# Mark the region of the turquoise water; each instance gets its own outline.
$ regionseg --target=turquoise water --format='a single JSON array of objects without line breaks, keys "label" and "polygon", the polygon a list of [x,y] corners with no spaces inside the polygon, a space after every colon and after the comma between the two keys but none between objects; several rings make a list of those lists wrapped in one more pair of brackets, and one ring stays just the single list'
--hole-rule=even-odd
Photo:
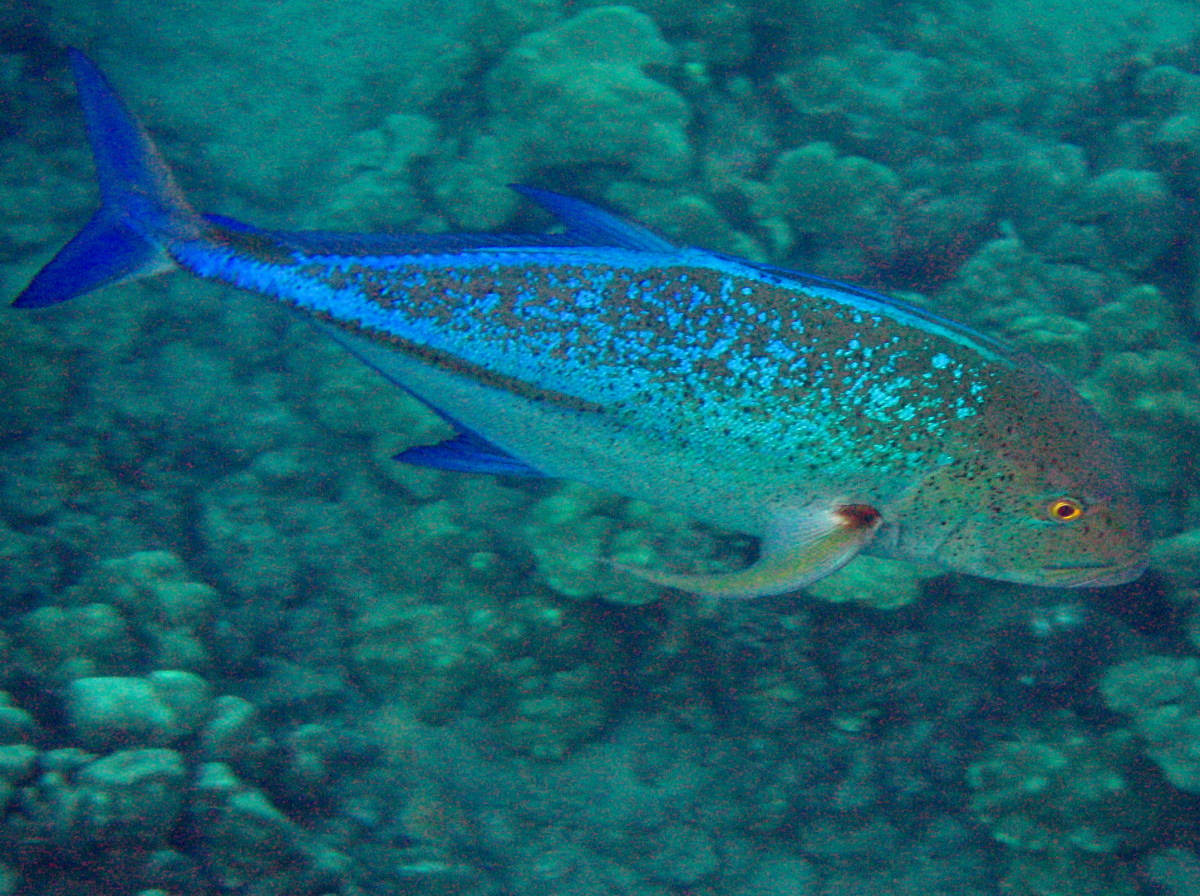
[{"label": "turquoise water", "polygon": [[505,186],[529,182],[600,202],[690,243],[884,288],[1022,345],[1063,370],[1098,408],[1124,446],[1158,538],[1151,572],[1126,588],[1075,592],[1009,586],[870,560],[790,597],[714,605],[620,579],[593,558],[614,555],[681,568],[740,566],[754,551],[750,540],[581,486],[446,474],[395,464],[395,452],[445,436],[444,425],[277,307],[179,275],[119,286],[42,313],[4,311],[0,323],[0,690],[0,894],[591,894],[777,896],[1200,893],[1200,527],[1197,198],[1200,194],[1200,41],[1194,2],[1060,4],[652,2],[623,7],[541,0],[441,3],[228,2],[215,4],[52,1],[0,8],[0,288],[11,297],[91,213],[95,187],[63,47],[85,47],[153,132],[197,206],[266,225],[351,230],[537,229],[548,223]]}]

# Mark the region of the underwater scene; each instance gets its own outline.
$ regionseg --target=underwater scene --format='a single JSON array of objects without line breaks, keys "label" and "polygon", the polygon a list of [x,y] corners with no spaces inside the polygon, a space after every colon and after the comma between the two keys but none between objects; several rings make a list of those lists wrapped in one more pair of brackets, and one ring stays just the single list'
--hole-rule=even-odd
[{"label": "underwater scene", "polygon": [[[640,0],[620,5],[584,0],[0,0],[0,896],[1088,896],[1200,896],[1200,7],[1195,0],[909,0]],[[903,412],[892,385],[874,383],[862,418],[981,428],[1000,440],[972,447],[971,469],[916,515],[936,533],[942,506],[1017,504],[1034,521],[978,523],[977,541],[1027,558],[1068,527],[1102,541],[1103,564],[1048,548],[1034,572],[945,548],[969,526],[933,537],[838,489],[822,529],[808,518],[784,564],[775,528],[737,525],[736,507],[763,476],[725,483],[730,505],[697,513],[671,477],[673,444],[594,440],[595,457],[619,451],[629,488],[568,472],[543,438],[529,456],[486,441],[523,404],[558,401],[563,420],[595,409],[399,336],[386,348],[479,381],[472,418],[429,397],[452,389],[414,366],[392,376],[321,310],[317,327],[252,285],[294,257],[344,253],[320,286],[343,291],[389,242],[330,233],[425,233],[405,244],[453,252],[514,243],[458,233],[525,234],[544,253],[586,251],[589,265],[695,245],[704,270],[776,287],[796,270],[896,296],[905,326],[1016,369],[1039,383],[1000,406],[983,386]],[[1073,492],[1008,490],[1017,467],[1075,469],[1134,508],[1112,537]],[[810,477],[835,479],[845,467],[893,484],[891,440],[849,421]],[[101,205],[107,205],[89,227],[111,257],[33,279]],[[894,469],[927,483],[951,460],[910,449]],[[157,145],[186,202],[137,133],[112,131],[122,100]],[[689,419],[720,469],[726,448],[705,404]],[[552,324],[529,313],[507,331],[531,355]],[[765,400],[742,411],[771,432],[802,426]],[[674,309],[650,341],[695,327],[696,308]],[[460,335],[481,354],[499,344],[483,319]],[[677,393],[644,387],[661,418],[681,413]],[[569,316],[613,292],[566,291]],[[938,353],[929,361],[953,385],[966,368]],[[591,332],[581,323],[567,362],[590,356]],[[871,292],[849,293],[877,318],[892,307]],[[731,369],[732,349],[717,339],[704,356]],[[143,276],[166,260],[203,275]],[[80,93],[92,133],[112,144],[93,161]],[[846,295],[835,282],[815,280],[806,294]]]}]

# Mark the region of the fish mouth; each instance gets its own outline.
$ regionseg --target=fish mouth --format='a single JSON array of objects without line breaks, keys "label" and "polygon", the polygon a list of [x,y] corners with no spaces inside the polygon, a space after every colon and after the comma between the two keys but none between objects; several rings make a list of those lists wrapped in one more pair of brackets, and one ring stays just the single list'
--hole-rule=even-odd
[{"label": "fish mouth", "polygon": [[1110,587],[1129,583],[1139,578],[1148,566],[1148,558],[1139,558],[1131,562],[1116,564],[1068,564],[1046,567],[1042,570],[1050,584],[1066,587],[1078,588],[1085,587]]}]

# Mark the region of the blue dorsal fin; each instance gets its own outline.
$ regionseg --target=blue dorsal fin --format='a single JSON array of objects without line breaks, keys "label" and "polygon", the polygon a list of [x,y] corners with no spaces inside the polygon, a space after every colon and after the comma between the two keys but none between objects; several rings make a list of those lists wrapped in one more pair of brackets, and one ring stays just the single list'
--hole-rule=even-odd
[{"label": "blue dorsal fin", "polygon": [[415,465],[456,472],[468,472],[527,477],[542,477],[542,473],[470,431],[464,431],[451,438],[435,444],[411,448],[395,456],[396,460]]},{"label": "blue dorsal fin", "polygon": [[676,245],[648,228],[631,222],[584,201],[542,189],[514,183],[511,188],[526,198],[537,203],[557,217],[567,227],[568,235],[577,238],[575,245],[611,247],[658,253],[673,253],[679,250]]},{"label": "blue dorsal fin", "polygon": [[315,231],[277,231],[262,229],[225,216],[209,214],[203,216],[206,221],[228,231],[267,237],[288,249],[314,255],[417,255],[503,249],[608,247],[660,253],[674,253],[679,247],[644,226],[638,225],[583,201],[538,188],[512,184],[512,189],[548,210],[568,228],[560,234],[486,233],[423,234],[419,233],[346,233]]},{"label": "blue dorsal fin", "polygon": [[204,216],[207,221],[232,232],[265,236],[289,249],[313,255],[397,256],[448,253],[463,251],[514,248],[576,248],[586,245],[574,234],[490,234],[350,233],[315,231],[275,231],[262,229],[225,216],[209,214]]}]

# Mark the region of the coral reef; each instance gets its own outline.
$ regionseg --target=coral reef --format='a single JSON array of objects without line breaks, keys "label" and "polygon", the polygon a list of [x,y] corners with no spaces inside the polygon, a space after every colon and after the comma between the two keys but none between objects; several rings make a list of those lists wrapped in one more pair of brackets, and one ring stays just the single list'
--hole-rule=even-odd
[{"label": "coral reef", "polygon": [[[223,172],[239,194],[262,206],[303,205],[327,181],[315,173],[336,151],[347,134],[365,129],[372,120],[399,112],[419,113],[464,80],[476,61],[468,36],[474,19],[470,6],[413,5],[408,15],[397,15],[384,3],[334,10],[316,1],[266,9],[242,0],[223,6],[218,14],[181,1],[157,8],[155,16],[143,16],[136,2],[61,1],[46,4],[49,29],[61,43],[90,47],[116,78],[142,82],[165,127],[206,135],[203,165]],[[169,60],[176,74],[168,81],[153,76]],[[288,45],[287,53],[264,53],[263,46]],[[240,137],[255,134],[254,151],[248,150]],[[306,169],[315,172],[309,180],[295,177]]]},{"label": "coral reef", "polygon": [[1151,575],[1115,595],[1046,596],[865,557],[799,596],[718,605],[651,587],[621,566],[725,571],[750,560],[750,541],[577,485],[453,475],[396,464],[396,452],[444,437],[445,424],[273,307],[178,278],[126,285],[42,315],[7,314],[0,340],[0,893],[105,896],[456,894],[710,894],[714,896],[1193,894],[1200,890],[1194,795],[1200,792],[1200,469],[1196,196],[1200,194],[1200,42],[1169,0],[1130,6],[925,2],[495,0],[337,5],[49,0],[0,8],[0,284],[11,295],[88,214],[94,187],[58,44],[86,45],[145,116],[199,206],[286,228],[431,231],[540,226],[508,183],[542,183],[632,213],[676,240],[904,293],[904,299],[1014,341],[1076,381],[1125,445],[1158,540]]},{"label": "coral reef", "polygon": [[1058,732],[1039,732],[1035,740],[999,742],[968,768],[967,781],[973,792],[971,808],[998,841],[1014,849],[1034,852],[1075,851],[1090,853],[1111,853],[1145,841],[1154,827],[1155,803],[1138,792],[1129,777],[1137,755],[1131,737],[1122,731],[1098,738],[1065,724]]},{"label": "coral reef", "polygon": [[1200,792],[1200,757],[1196,747],[1200,734],[1200,660],[1194,657],[1176,658],[1150,655],[1122,663],[1107,670],[1100,683],[1106,704],[1115,711],[1132,715],[1136,732],[1147,744],[1146,754],[1157,763],[1171,783],[1185,791]]},{"label": "coral reef", "polygon": [[[760,220],[782,217],[795,235],[789,243],[802,236],[823,235],[851,245],[860,253],[872,259],[889,258],[895,253],[894,238],[898,226],[900,191],[900,179],[886,166],[867,158],[838,155],[834,146],[827,142],[815,142],[776,156],[769,180],[770,190],[755,211]],[[853,268],[855,262],[843,260],[840,265]]]},{"label": "coral reef", "polygon": [[1163,810],[1172,802],[1161,786],[1141,779],[1134,739],[1124,730],[1093,736],[1070,718],[1062,718],[1056,728],[1046,726],[1028,739],[999,742],[967,769],[967,780],[972,790],[971,809],[997,840],[1010,850],[1005,886],[1012,892],[1046,894],[1138,893],[1136,880],[1116,855],[1151,843]]},{"label": "coral reef", "polygon": [[667,66],[674,54],[651,19],[625,6],[603,6],[587,10],[546,30],[534,32],[516,42],[488,75],[486,96],[489,118],[463,159],[454,161],[435,177],[439,205],[459,229],[494,229],[512,215],[518,200],[505,186],[529,176],[531,159],[540,167],[602,165],[627,166],[635,177],[652,181],[677,179],[686,174],[692,158],[686,128],[690,114],[683,96],[649,75],[646,68]]}]

